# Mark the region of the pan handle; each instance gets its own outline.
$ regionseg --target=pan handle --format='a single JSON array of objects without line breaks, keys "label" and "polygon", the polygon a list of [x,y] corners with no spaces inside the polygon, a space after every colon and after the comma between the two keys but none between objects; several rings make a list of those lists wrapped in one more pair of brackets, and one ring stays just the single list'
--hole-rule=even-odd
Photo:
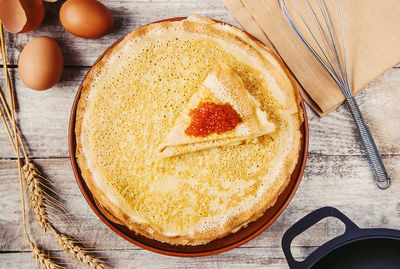
[{"label": "pan handle", "polygon": [[284,233],[282,240],[282,248],[290,268],[309,268],[310,264],[312,261],[311,256],[312,254],[301,262],[295,260],[291,252],[290,247],[293,239],[311,227],[318,222],[328,217],[334,217],[342,221],[345,225],[345,234],[360,228],[355,224],[350,219],[337,209],[332,207],[323,207],[312,212],[304,217],[298,221]]}]

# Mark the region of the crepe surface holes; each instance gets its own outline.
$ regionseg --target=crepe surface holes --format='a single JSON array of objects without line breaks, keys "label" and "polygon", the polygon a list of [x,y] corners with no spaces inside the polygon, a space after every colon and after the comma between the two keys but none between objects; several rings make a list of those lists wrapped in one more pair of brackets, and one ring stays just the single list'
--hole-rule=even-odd
[{"label": "crepe surface holes", "polygon": [[[98,74],[83,91],[87,90],[87,102],[82,104],[84,111],[82,125],[81,143],[86,163],[96,183],[131,218],[124,223],[141,223],[135,231],[162,241],[183,244],[200,244],[209,241],[209,237],[196,240],[196,234],[216,229],[217,237],[227,233],[222,229],[229,229],[229,219],[236,215],[248,212],[258,205],[263,195],[276,195],[288,178],[276,172],[276,167],[283,167],[283,159],[277,156],[286,156],[286,148],[280,144],[290,145],[293,126],[287,122],[291,119],[270,90],[273,85],[261,71],[250,64],[247,52],[235,56],[231,44],[194,32],[184,32],[187,22],[167,23],[158,29],[152,25],[139,29],[126,37],[116,48],[119,57],[112,57],[111,53],[106,54],[107,61],[101,62],[93,73]],[[213,68],[222,62],[240,76],[246,89],[261,105],[261,109],[268,111],[268,118],[276,127],[272,133],[259,138],[257,142],[229,147],[216,147],[164,159],[158,158],[157,148],[164,138],[187,103]],[[240,227],[244,223],[238,223],[234,228]],[[207,26],[195,28],[199,30]],[[149,227],[144,230],[140,227]]]}]

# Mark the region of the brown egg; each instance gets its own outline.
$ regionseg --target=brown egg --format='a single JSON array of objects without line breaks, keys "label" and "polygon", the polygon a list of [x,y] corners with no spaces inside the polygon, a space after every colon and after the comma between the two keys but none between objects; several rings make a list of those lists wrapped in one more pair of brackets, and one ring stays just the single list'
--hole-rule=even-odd
[{"label": "brown egg", "polygon": [[63,57],[62,52],[58,44],[54,40],[49,37],[43,36],[35,38],[28,42],[28,43],[20,54],[18,62],[18,69],[19,75],[24,84],[28,87],[35,90],[45,90],[50,88],[58,82],[63,72]]},{"label": "brown egg", "polygon": [[44,12],[45,12],[43,4],[41,0],[0,0],[0,19],[4,25],[7,30],[12,33],[22,33],[30,31],[38,27],[41,23],[44,17]]},{"label": "brown egg", "polygon": [[113,26],[114,20],[110,10],[100,2],[96,0],[69,0],[62,5],[60,12],[60,20],[65,29],[72,34],[84,38],[98,38],[103,36],[110,32]]}]

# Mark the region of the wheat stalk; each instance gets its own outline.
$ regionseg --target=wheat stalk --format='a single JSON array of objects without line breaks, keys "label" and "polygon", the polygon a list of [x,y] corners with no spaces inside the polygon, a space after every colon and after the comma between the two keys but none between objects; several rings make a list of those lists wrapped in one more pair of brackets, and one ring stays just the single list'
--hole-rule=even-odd
[{"label": "wheat stalk", "polygon": [[64,267],[58,264],[53,260],[49,257],[50,256],[36,246],[32,244],[31,246],[33,259],[34,258],[37,262],[39,266],[41,266],[46,269],[60,269],[64,268]]},{"label": "wheat stalk", "polygon": [[72,238],[57,231],[48,216],[47,206],[46,202],[54,202],[49,201],[49,197],[43,188],[51,189],[47,184],[45,177],[32,162],[27,162],[23,168],[25,182],[27,189],[30,207],[32,208],[37,221],[40,228],[45,231],[48,229],[55,235],[57,242],[66,253],[71,255],[74,259],[80,263],[86,264],[95,269],[100,269],[104,268],[100,260],[90,254]]},{"label": "wheat stalk", "polygon": [[50,190],[52,189],[47,185],[47,179],[40,171],[32,161],[27,161],[23,167],[24,178],[28,194],[28,199],[30,207],[32,208],[38,224],[41,229],[45,231],[48,229],[55,235],[56,241],[66,253],[71,255],[76,261],[87,265],[95,269],[103,269],[104,267],[101,260],[93,256],[89,253],[72,238],[67,235],[61,233],[55,228],[48,215],[46,202],[54,203],[54,201],[50,201],[50,197],[43,188]]},{"label": "wheat stalk", "polygon": [[[56,237],[57,241],[66,253],[71,254],[78,262],[86,264],[95,269],[103,269],[104,267],[100,260],[91,255],[71,238],[57,231],[54,227],[48,216],[46,200],[60,207],[61,204],[56,201],[51,201],[51,197],[47,194],[44,188],[54,193],[47,184],[47,180],[44,176],[28,157],[20,132],[17,127],[14,113],[15,107],[14,95],[8,74],[5,49],[3,26],[0,19],[0,26],[1,52],[6,80],[10,99],[11,111],[0,89],[0,98],[2,106],[0,109],[0,115],[10,140],[12,146],[17,156],[22,211],[23,227],[24,233],[31,249],[33,258],[37,261],[38,265],[46,269],[53,269],[66,268],[60,265],[47,254],[32,242],[28,234],[26,227],[26,219],[25,202],[23,188],[23,180],[25,184],[28,194],[29,205],[33,210],[39,227],[45,232],[49,228]],[[12,123],[14,138],[11,134],[6,118],[2,110],[3,110]],[[19,146],[20,144],[25,158],[25,164],[22,168]]]},{"label": "wheat stalk", "polygon": [[74,259],[80,263],[86,264],[95,269],[103,269],[104,267],[100,260],[91,255],[72,238],[59,232],[54,226],[48,217],[47,206],[46,202],[49,201],[48,196],[43,187],[50,188],[45,182],[46,178],[44,176],[32,162],[27,162],[23,168],[25,182],[27,189],[30,207],[32,208],[37,221],[40,228],[45,231],[48,229],[55,235],[57,242],[66,253],[71,255]]},{"label": "wheat stalk", "polygon": [[97,269],[103,269],[104,267],[101,260],[96,258],[91,255],[82,247],[76,242],[76,240],[68,236],[58,232],[58,231],[51,226],[50,228],[56,236],[58,244],[62,247],[64,251],[74,257],[75,260],[81,263],[88,265],[92,268]]},{"label": "wheat stalk", "polygon": [[[49,257],[49,255],[47,254],[33,243],[30,238],[27,232],[26,225],[26,221],[25,202],[23,190],[23,180],[21,172],[21,161],[19,157],[19,153],[18,156],[19,176],[20,186],[20,190],[22,209],[23,227],[24,233],[32,252],[32,256],[39,266],[41,266],[46,269],[60,269],[65,268],[57,263],[56,261]],[[44,221],[47,223],[47,216]]]},{"label": "wheat stalk", "polygon": [[7,87],[9,92],[10,97],[11,109],[12,107],[11,114],[4,97],[0,90],[0,97],[3,107],[2,107],[11,121],[12,123],[14,134],[14,141],[11,135],[10,130],[4,115],[1,111],[0,116],[2,117],[3,123],[6,128],[8,134],[12,145],[17,155],[18,171],[20,187],[20,191],[22,211],[23,227],[24,234],[27,240],[32,251],[33,258],[37,261],[37,263],[45,268],[55,268],[53,269],[63,268],[54,261],[33,243],[30,238],[27,231],[26,226],[26,219],[25,204],[23,188],[23,180],[21,170],[21,160],[19,152],[19,146],[18,139],[21,143],[23,152],[25,156],[25,160],[28,161],[29,160],[27,156],[25,148],[18,130],[16,124],[14,112],[15,108],[14,96],[12,90],[7,68],[3,27],[1,20],[0,21],[0,30],[1,52],[3,63],[3,67],[7,83]]},{"label": "wheat stalk", "polygon": [[42,178],[40,176],[39,172],[35,166],[32,162],[27,162],[23,167],[23,171],[25,182],[26,187],[28,194],[28,200],[30,205],[34,212],[34,215],[40,228],[46,232],[47,227],[48,229],[49,223],[47,209],[45,205],[45,194],[41,186],[42,182]]}]

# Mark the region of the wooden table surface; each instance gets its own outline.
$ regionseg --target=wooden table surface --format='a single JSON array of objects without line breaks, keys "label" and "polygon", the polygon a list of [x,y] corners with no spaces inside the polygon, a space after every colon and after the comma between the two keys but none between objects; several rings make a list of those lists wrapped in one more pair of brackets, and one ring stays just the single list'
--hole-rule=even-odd
[{"label": "wooden table surface", "polygon": [[[81,80],[97,57],[119,37],[142,25],[165,18],[185,16],[195,13],[237,25],[235,20],[219,1],[213,0],[138,0],[128,1],[104,1],[115,17],[115,26],[111,34],[96,40],[87,40],[75,37],[65,31],[59,23],[58,12],[61,3],[46,3],[46,18],[39,28],[27,34],[6,34],[8,60],[16,87],[18,108],[17,117],[27,145],[29,154],[51,180],[54,187],[68,208],[69,222],[63,218],[57,221],[57,227],[85,241],[87,245],[101,251],[101,255],[108,258],[112,268],[258,268],[263,267],[286,268],[287,264],[281,249],[281,238],[284,232],[301,217],[320,207],[333,206],[339,209],[361,227],[376,227],[400,229],[400,68],[396,67],[389,70],[369,85],[356,97],[367,124],[370,128],[392,180],[392,186],[386,191],[379,190],[373,182],[373,176],[356,133],[356,128],[347,109],[342,106],[325,118],[320,118],[307,107],[310,132],[310,144],[307,165],[299,188],[289,206],[271,227],[251,241],[233,250],[209,257],[183,258],[163,256],[140,248],[122,239],[103,224],[88,206],[77,186],[70,165],[67,140],[68,121],[73,100]],[[24,237],[21,222],[21,211],[16,160],[4,129],[0,129],[0,268],[35,268],[29,248]],[[39,35],[47,35],[54,38],[61,46],[64,54],[65,68],[61,81],[49,91],[37,92],[26,88],[19,79],[16,71],[18,55],[29,40]],[[292,249],[296,258],[301,259],[322,243],[344,231],[343,225],[335,219],[328,219],[321,222],[293,242]],[[50,234],[44,236],[31,224],[29,229],[37,243],[55,252],[60,251]],[[5,82],[2,70],[0,87],[4,90]],[[77,266],[72,261],[71,266]]]}]

